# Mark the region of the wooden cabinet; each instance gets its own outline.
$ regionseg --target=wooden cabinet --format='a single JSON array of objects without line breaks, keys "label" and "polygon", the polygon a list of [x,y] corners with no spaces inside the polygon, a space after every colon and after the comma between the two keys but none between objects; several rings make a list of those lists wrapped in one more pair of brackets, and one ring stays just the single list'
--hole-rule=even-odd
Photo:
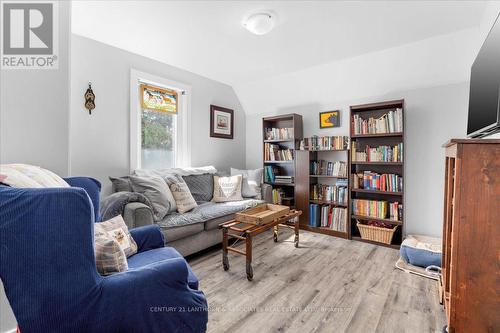
[{"label": "wooden cabinet", "polygon": [[453,139],[444,145],[446,153],[444,204],[443,249],[443,275],[444,301],[448,322],[448,332],[465,333],[500,332],[500,140],[487,139],[479,140],[463,140]]}]

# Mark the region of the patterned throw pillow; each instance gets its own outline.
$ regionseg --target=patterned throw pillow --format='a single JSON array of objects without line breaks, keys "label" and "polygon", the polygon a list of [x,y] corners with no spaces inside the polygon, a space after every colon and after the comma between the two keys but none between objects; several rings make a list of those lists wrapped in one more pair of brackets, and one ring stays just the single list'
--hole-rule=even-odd
[{"label": "patterned throw pillow", "polygon": [[238,201],[243,200],[241,193],[242,183],[242,175],[235,175],[237,176],[224,177],[214,176],[214,192],[212,202],[223,202]]},{"label": "patterned throw pillow", "polygon": [[130,233],[121,215],[117,216],[104,222],[96,223],[94,229],[107,234],[109,239],[112,239],[116,241],[127,257],[129,257],[137,253],[137,245]]},{"label": "patterned throw pillow", "polygon": [[176,205],[178,213],[184,213],[189,211],[198,206],[192,195],[187,185],[183,179],[179,176],[173,176],[168,178],[168,182],[170,187],[171,192],[174,198]]},{"label": "patterned throw pillow", "polygon": [[97,270],[102,275],[109,275],[120,272],[126,271],[128,268],[127,258],[119,243],[113,238],[109,236],[108,232],[103,229],[100,225],[103,223],[95,223],[94,228],[94,244],[95,242],[94,250]]},{"label": "patterned throw pillow", "polygon": [[0,165],[0,182],[1,182],[10,186],[20,188],[37,188],[44,187],[42,188],[63,187],[70,187],[66,181],[54,173],[41,167],[24,164],[6,164],[4,165]]}]

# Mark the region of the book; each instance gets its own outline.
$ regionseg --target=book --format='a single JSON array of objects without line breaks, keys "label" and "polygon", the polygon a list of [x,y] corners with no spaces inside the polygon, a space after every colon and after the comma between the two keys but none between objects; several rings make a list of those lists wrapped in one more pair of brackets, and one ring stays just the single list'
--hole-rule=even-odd
[{"label": "book", "polygon": [[331,202],[347,205],[348,199],[348,190],[347,186],[342,184],[343,185],[335,185],[315,184],[311,185],[310,194],[310,200],[318,200]]},{"label": "book", "polygon": [[323,160],[316,161],[310,161],[310,175],[321,175],[339,177],[347,177],[347,163],[342,161],[331,162]]},{"label": "book", "polygon": [[374,147],[367,145],[362,150],[357,147],[357,143],[353,141],[351,149],[351,158],[353,162],[403,162],[403,143],[400,143],[394,146],[385,146],[385,145]]},{"label": "book", "polygon": [[291,149],[285,148],[287,149],[282,148],[278,145],[277,144],[265,143],[264,146],[264,160],[267,161],[292,161],[293,159],[293,150]]},{"label": "book", "polygon": [[403,207],[401,203],[397,202],[392,202],[375,200],[359,199],[352,199],[352,214],[357,215],[382,219],[389,219],[397,221],[401,220],[403,215],[402,212]]},{"label": "book", "polygon": [[294,129],[292,128],[265,128],[265,136],[266,140],[290,140],[294,138]]},{"label": "book", "polygon": [[349,148],[349,136],[313,136],[311,137],[302,139],[299,146],[301,150],[317,151],[328,150],[344,150]]},{"label": "book", "polygon": [[399,175],[395,174],[379,174],[375,172],[369,171],[362,171],[364,172],[352,173],[352,187],[355,189],[360,189],[373,190],[395,192],[403,192],[403,177]]},{"label": "book", "polygon": [[395,110],[391,110],[381,116],[377,118],[371,117],[367,119],[363,119],[359,114],[354,114],[351,126],[353,127],[353,131],[354,135],[371,134],[375,134],[398,133],[403,131],[403,116],[401,108],[396,108]]}]

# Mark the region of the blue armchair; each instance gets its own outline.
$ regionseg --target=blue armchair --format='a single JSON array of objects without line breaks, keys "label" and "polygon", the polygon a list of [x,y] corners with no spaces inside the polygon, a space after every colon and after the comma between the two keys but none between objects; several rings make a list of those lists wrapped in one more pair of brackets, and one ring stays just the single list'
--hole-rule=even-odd
[{"label": "blue armchair", "polygon": [[187,263],[176,250],[164,246],[162,234],[157,226],[149,226],[132,229],[131,233],[138,245],[138,253],[129,258],[129,270],[106,277],[99,275],[96,269],[93,246],[93,223],[98,220],[99,182],[89,178],[78,177],[66,179],[72,188],[20,189],[0,186],[0,277],[22,333],[37,332],[191,332],[205,332],[208,318],[206,297],[198,288],[198,282]]}]

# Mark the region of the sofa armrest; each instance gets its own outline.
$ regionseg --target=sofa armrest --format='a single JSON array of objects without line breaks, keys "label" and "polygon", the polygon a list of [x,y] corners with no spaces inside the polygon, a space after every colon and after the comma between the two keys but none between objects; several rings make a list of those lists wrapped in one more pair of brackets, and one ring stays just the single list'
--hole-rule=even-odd
[{"label": "sofa armrest", "polygon": [[262,185],[261,183],[262,200],[263,200],[267,203],[273,203],[272,196],[272,186],[268,184],[263,183]]},{"label": "sofa armrest", "polygon": [[138,253],[158,248],[164,247],[164,238],[159,226],[157,225],[149,225],[136,228],[130,229],[130,233],[134,240],[137,244],[138,248]]},{"label": "sofa armrest", "polygon": [[150,225],[154,224],[153,214],[150,207],[142,203],[136,202],[126,204],[123,213],[123,217],[125,222],[129,229],[144,226]]}]

